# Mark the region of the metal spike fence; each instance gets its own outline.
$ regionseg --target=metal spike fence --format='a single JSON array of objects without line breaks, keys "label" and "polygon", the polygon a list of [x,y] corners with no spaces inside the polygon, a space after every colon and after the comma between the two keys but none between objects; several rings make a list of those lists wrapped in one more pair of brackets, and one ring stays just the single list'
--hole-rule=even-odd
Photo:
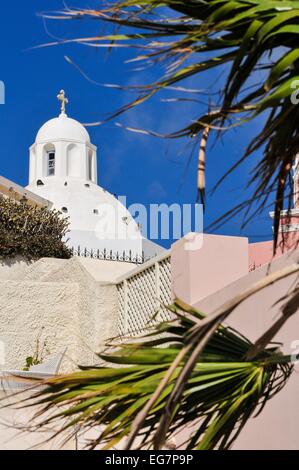
[{"label": "metal spike fence", "polygon": [[145,256],[144,252],[140,255],[135,254],[131,251],[115,252],[112,250],[96,250],[84,248],[82,249],[80,246],[76,249],[72,246],[71,251],[72,256],[75,256],[88,258],[102,260],[122,262],[130,263],[138,265],[141,265],[150,260],[150,257]]}]

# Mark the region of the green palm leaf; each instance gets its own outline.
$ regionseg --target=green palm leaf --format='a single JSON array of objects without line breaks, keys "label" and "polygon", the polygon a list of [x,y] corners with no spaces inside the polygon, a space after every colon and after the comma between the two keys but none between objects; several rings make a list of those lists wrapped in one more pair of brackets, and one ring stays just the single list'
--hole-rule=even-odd
[{"label": "green palm leaf", "polygon": [[[186,447],[196,449],[229,448],[249,418],[261,408],[269,398],[276,394],[285,384],[291,372],[290,358],[281,354],[274,348],[265,349],[250,361],[244,359],[252,346],[250,341],[229,327],[219,325],[201,353],[183,390],[180,401],[171,412],[171,418],[164,437],[160,427],[171,396],[185,364],[192,355],[193,349],[187,349],[186,354],[182,354],[190,340],[193,330],[198,327],[205,318],[203,314],[177,300],[170,310],[174,316],[173,320],[156,326],[150,333],[134,342],[128,342],[114,350],[99,357],[106,362],[101,366],[48,380],[43,389],[30,398],[30,405],[42,407],[36,417],[37,422],[34,426],[38,428],[50,423],[60,423],[60,432],[73,434],[73,427],[79,425],[82,430],[93,427],[98,430],[98,437],[90,444],[90,448],[109,449],[131,434],[139,415],[155,394],[176,361],[176,366],[154,401],[136,435],[138,444],[141,448],[161,447],[164,441],[175,435],[187,425],[192,424]],[[61,426],[62,417],[66,423]]]},{"label": "green palm leaf", "polygon": [[[110,119],[152,98],[154,94],[210,69],[227,64],[227,76],[219,106],[215,109],[208,108],[205,114],[186,124],[183,129],[176,129],[165,137],[178,138],[190,135],[201,147],[201,139],[206,140],[208,128],[218,131],[232,125],[246,125],[262,112],[267,118],[264,128],[254,137],[240,162],[258,150],[264,153],[249,182],[255,186],[253,198],[247,202],[249,213],[255,203],[260,211],[272,193],[276,194],[274,231],[276,246],[279,227],[280,213],[284,206],[286,198],[291,200],[292,194],[289,175],[296,155],[299,151],[298,121],[299,113],[291,98],[299,71],[298,49],[299,17],[299,2],[295,0],[195,0],[186,2],[181,0],[148,1],[129,0],[112,2],[96,10],[67,10],[54,18],[91,18],[117,25],[125,29],[124,33],[110,34],[73,40],[95,47],[115,45],[119,42],[135,48],[138,43],[143,53],[135,58],[151,64],[165,60],[168,70],[157,82],[133,88],[140,93],[136,99],[111,115]],[[256,73],[262,67],[265,73],[256,86],[247,91]],[[204,178],[200,175],[198,188],[204,200]],[[223,220],[233,216],[235,212],[231,211],[223,216]],[[206,144],[199,157],[203,162]],[[251,219],[248,215],[244,223]],[[201,174],[203,169],[199,163]]]}]

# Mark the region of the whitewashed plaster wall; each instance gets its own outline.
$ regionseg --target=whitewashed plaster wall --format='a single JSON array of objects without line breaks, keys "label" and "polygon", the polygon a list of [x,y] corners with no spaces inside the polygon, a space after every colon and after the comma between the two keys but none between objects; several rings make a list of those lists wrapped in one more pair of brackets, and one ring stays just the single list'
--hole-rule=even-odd
[{"label": "whitewashed plaster wall", "polygon": [[25,275],[32,263],[23,259],[24,258],[16,258],[13,260],[0,260],[0,280],[7,280],[22,279]]},{"label": "whitewashed plaster wall", "polygon": [[[39,336],[41,345],[46,342],[44,358],[60,353],[67,347],[67,352],[60,372],[66,372],[76,369],[78,364],[91,365],[99,362],[96,352],[102,349],[107,339],[117,335],[117,292],[113,282],[119,277],[135,268],[134,264],[103,261],[81,258],[74,258],[70,260],[44,259],[30,263],[21,259],[0,262],[0,340],[5,346],[5,364],[0,364],[0,369],[19,369],[24,367],[26,357],[33,354],[36,346],[36,340]],[[16,410],[9,407],[0,409],[0,450],[16,450],[37,449],[48,450],[61,449],[68,450],[75,449],[78,444],[74,439],[65,444],[60,436],[49,442],[45,442],[51,433],[28,432],[24,431],[37,408]],[[8,391],[0,391],[0,401]],[[80,438],[81,448],[86,444],[85,439]],[[9,398],[6,404],[13,399]]]},{"label": "whitewashed plaster wall", "polygon": [[100,351],[108,338],[114,337],[117,333],[117,295],[116,288],[113,282],[119,275],[134,268],[132,264],[112,262],[103,262],[95,260],[82,260],[77,257],[69,260],[43,259],[26,267],[20,261],[10,270],[12,279],[3,280],[7,274],[7,268],[4,264],[0,265],[0,338],[5,348],[5,364],[1,364],[1,369],[18,369],[24,366],[26,357],[30,356],[35,352],[37,338],[40,337],[41,348],[46,343],[44,352],[45,358],[61,352],[67,347],[67,353],[62,365],[62,371],[74,370],[78,364],[89,365],[97,362],[96,352]]}]

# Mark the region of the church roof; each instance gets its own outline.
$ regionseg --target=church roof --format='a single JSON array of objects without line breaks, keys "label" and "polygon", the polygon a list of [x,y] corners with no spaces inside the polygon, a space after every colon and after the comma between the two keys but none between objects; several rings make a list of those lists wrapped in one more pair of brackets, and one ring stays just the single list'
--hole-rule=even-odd
[{"label": "church roof", "polygon": [[58,117],[50,120],[43,125],[37,134],[36,139],[36,143],[50,142],[54,142],[63,139],[63,140],[74,141],[82,143],[90,143],[90,137],[87,131],[83,125],[77,121],[69,117],[65,114],[62,114]]}]

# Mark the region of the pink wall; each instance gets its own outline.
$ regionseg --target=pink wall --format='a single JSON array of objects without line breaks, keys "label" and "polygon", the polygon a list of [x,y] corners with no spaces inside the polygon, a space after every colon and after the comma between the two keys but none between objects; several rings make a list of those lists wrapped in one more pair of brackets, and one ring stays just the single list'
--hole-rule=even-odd
[{"label": "pink wall", "polygon": [[186,237],[175,243],[172,247],[172,287],[174,295],[182,299],[188,303],[193,303],[198,301],[219,290],[248,273],[248,238],[211,235],[203,234],[202,247],[192,250],[192,245]]},{"label": "pink wall", "polygon": [[[233,449],[270,449],[274,450],[299,449],[299,435],[298,431],[299,415],[298,397],[299,393],[299,365],[297,365],[289,381],[284,389],[271,400],[267,404],[260,416],[254,419],[252,418],[243,430],[235,444]],[[281,299],[298,280],[298,275],[293,275],[272,285],[248,299],[235,310],[229,319],[229,324],[253,341],[255,340],[270,327],[280,314]],[[265,276],[268,272],[275,272],[299,260],[299,248],[278,258],[269,266],[267,265],[250,273],[246,276],[214,294],[195,304],[196,307],[207,314],[211,313],[225,302],[232,298]],[[282,343],[282,350],[286,353],[294,353],[294,342],[299,340],[299,313],[290,318],[288,322],[278,334],[275,340]]]},{"label": "pink wall", "polygon": [[260,267],[265,264],[270,262],[273,256],[273,241],[267,241],[265,242],[261,242],[257,243],[249,244],[249,270],[253,270]]},{"label": "pink wall", "polygon": [[[273,259],[273,241],[260,242],[258,243],[249,244],[249,269],[252,270],[262,266],[272,261]],[[278,241],[277,254],[276,252],[275,259],[288,251],[293,249],[298,246],[299,238],[299,232],[289,232],[284,235],[284,241],[281,234],[280,235]]]},{"label": "pink wall", "polygon": [[[280,249],[276,259],[269,264],[272,257],[272,241],[249,245],[250,260],[263,266],[248,273],[248,242],[245,238],[204,235],[202,248],[194,251],[186,251],[186,239],[181,240],[172,246],[172,260],[173,294],[184,301],[194,306],[208,315],[230,299],[243,291],[269,273],[279,270],[299,260],[299,248],[290,251],[282,255]],[[284,389],[268,403],[259,417],[250,420],[234,445],[234,449],[299,449],[299,435],[298,431],[299,415],[298,397],[299,393],[299,363],[294,373]],[[298,276],[293,275],[267,288],[243,302],[233,313],[229,319],[229,324],[253,341],[260,337],[273,323],[279,316],[282,303],[281,299],[298,280]],[[292,346],[296,340],[299,348],[299,317],[298,313],[293,316],[279,333],[275,339],[283,344],[282,348],[285,353],[295,352]],[[294,245],[298,237],[292,234],[292,242],[288,246]],[[182,433],[183,443],[185,434],[190,431],[186,428]]]}]

